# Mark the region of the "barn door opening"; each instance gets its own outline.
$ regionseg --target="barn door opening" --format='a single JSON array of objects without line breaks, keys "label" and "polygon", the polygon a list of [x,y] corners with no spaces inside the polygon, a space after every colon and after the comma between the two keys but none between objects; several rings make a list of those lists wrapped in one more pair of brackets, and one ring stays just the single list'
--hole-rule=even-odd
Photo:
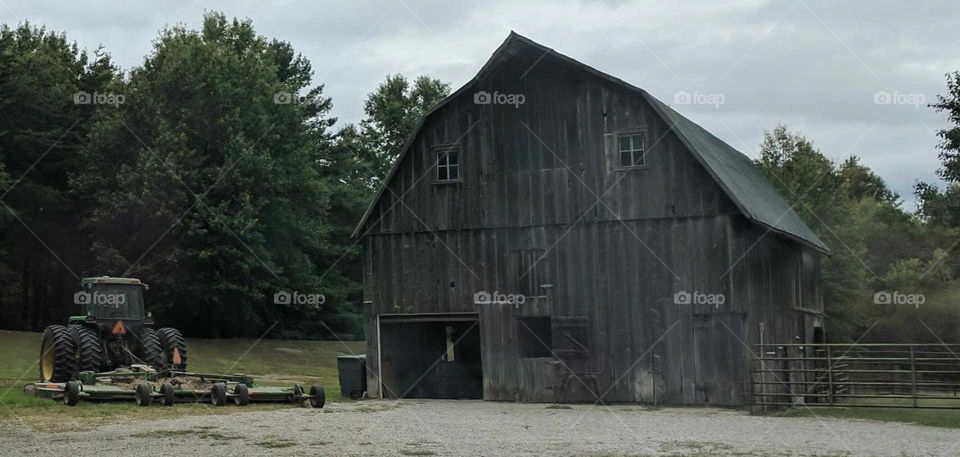
[{"label": "barn door opening", "polygon": [[479,317],[475,314],[403,314],[397,315],[381,316],[379,325],[381,393],[387,398],[482,399],[483,385]]}]

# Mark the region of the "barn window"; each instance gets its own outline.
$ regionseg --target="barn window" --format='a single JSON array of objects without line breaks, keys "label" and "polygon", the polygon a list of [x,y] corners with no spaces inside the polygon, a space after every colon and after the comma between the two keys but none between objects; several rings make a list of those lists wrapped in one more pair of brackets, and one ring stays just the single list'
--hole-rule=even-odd
[{"label": "barn window", "polygon": [[519,353],[520,357],[526,358],[545,357],[552,357],[552,337],[551,318],[548,316],[540,316],[536,317],[518,317]]},{"label": "barn window", "polygon": [[620,167],[640,167],[644,166],[644,133],[630,133],[618,135],[618,140],[619,162]]},{"label": "barn window", "polygon": [[459,181],[461,176],[460,171],[460,156],[458,148],[443,148],[436,150],[437,178],[437,182],[454,182]]}]

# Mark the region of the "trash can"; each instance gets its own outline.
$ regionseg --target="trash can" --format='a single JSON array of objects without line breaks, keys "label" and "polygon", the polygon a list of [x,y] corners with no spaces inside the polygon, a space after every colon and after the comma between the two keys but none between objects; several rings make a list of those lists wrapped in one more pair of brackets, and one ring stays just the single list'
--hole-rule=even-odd
[{"label": "trash can", "polygon": [[362,398],[366,390],[366,355],[346,355],[337,357],[337,361],[339,381],[341,388],[341,394],[345,397],[356,399]]}]

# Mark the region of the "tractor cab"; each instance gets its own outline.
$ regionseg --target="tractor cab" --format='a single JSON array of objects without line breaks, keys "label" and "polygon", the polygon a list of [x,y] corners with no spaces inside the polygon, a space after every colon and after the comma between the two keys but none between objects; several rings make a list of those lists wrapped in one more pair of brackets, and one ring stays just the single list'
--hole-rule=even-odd
[{"label": "tractor cab", "polygon": [[83,279],[80,284],[81,290],[74,294],[74,304],[78,307],[81,315],[70,317],[71,323],[85,324],[114,325],[119,320],[134,324],[152,325],[152,314],[145,311],[144,300],[144,290],[149,289],[146,284],[134,278],[94,277]]}]

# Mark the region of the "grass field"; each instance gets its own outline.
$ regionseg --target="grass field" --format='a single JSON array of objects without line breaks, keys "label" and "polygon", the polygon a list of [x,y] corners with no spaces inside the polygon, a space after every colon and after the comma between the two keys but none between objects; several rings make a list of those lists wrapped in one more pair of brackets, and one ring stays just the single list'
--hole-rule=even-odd
[{"label": "grass field", "polygon": [[[930,409],[873,407],[877,405],[901,404],[907,407],[912,401],[908,399],[859,399],[860,404],[865,404],[871,406],[862,408],[850,407],[814,407],[806,408],[800,407],[792,408],[779,413],[772,413],[771,415],[782,415],[788,417],[825,417],[911,423],[919,425],[954,428],[960,428],[960,409]],[[960,407],[960,401],[950,400],[926,400],[926,405]]]},{"label": "grass field", "polygon": [[[0,422],[14,421],[43,431],[61,431],[89,429],[105,423],[173,417],[191,414],[223,414],[293,407],[283,404],[217,408],[204,404],[183,404],[168,408],[161,407],[139,408],[132,403],[82,403],[70,409],[58,402],[25,395],[22,387],[38,379],[37,362],[41,335],[37,333],[0,331]],[[221,373],[242,373],[255,376],[257,384],[287,386],[297,382],[307,385],[320,384],[325,387],[328,401],[342,401],[337,378],[336,356],[365,352],[364,342],[262,340],[258,342],[247,339],[222,340],[188,339],[188,363],[190,371]]]}]

